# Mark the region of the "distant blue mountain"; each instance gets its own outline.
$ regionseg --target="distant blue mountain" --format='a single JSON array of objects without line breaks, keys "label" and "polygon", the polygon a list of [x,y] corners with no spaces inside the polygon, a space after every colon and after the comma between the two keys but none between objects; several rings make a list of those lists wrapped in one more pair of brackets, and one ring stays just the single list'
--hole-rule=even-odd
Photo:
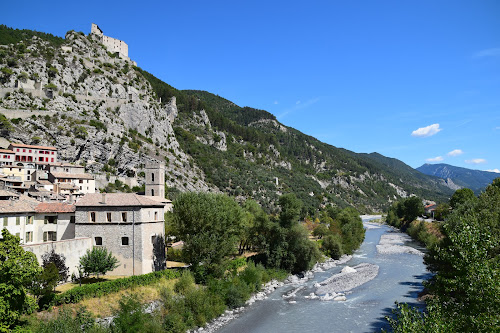
[{"label": "distant blue mountain", "polygon": [[427,175],[435,176],[446,180],[449,179],[458,186],[472,189],[475,193],[479,193],[490,184],[491,184],[494,179],[500,177],[499,173],[478,170],[474,170],[445,164],[425,164],[415,169]]}]

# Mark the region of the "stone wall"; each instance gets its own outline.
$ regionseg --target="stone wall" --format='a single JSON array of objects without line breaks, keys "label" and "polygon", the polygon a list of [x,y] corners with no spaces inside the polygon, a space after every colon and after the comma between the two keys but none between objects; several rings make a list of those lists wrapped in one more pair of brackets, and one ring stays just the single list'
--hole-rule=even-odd
[{"label": "stone wall", "polygon": [[53,249],[56,253],[64,255],[66,259],[66,265],[69,269],[71,275],[73,273],[77,274],[78,272],[77,268],[79,264],[80,257],[84,255],[88,249],[92,249],[92,242],[90,238],[74,238],[76,239],[71,239],[52,242],[40,243],[36,244],[22,245],[23,249],[34,253],[40,265],[42,263],[41,256]]},{"label": "stone wall", "polygon": [[[96,245],[96,237],[100,237],[102,241],[102,246],[107,248],[120,261],[119,266],[107,275],[136,275],[149,273],[154,270],[153,255],[153,236],[163,236],[164,232],[163,208],[151,209],[159,212],[159,221],[151,222],[152,218],[145,222],[143,220],[147,215],[137,207],[111,207],[96,207],[85,211],[81,210],[76,210],[76,220],[75,237],[89,237],[92,241],[92,245]],[[89,212],[96,212],[96,222],[81,222],[84,221],[89,221]],[[121,212],[127,212],[127,222],[121,222]],[[122,245],[122,237],[128,237],[128,245]],[[108,212],[111,212],[111,222],[106,222]]]}]

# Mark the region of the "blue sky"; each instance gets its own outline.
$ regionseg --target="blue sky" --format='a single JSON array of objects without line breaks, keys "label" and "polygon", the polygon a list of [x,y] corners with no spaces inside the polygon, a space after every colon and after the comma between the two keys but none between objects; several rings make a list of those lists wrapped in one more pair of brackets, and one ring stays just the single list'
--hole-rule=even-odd
[{"label": "blue sky", "polygon": [[61,36],[72,29],[89,33],[91,22],[97,23],[106,35],[124,40],[129,46],[129,54],[140,66],[177,88],[206,90],[226,98],[241,106],[249,106],[266,110],[276,115],[281,122],[330,144],[357,152],[378,152],[384,155],[397,158],[415,168],[430,161],[483,170],[500,169],[500,1],[426,1],[250,1],[208,1],[109,1],[94,3],[59,1],[43,2],[9,1],[1,6],[0,22],[8,26],[48,32]]}]

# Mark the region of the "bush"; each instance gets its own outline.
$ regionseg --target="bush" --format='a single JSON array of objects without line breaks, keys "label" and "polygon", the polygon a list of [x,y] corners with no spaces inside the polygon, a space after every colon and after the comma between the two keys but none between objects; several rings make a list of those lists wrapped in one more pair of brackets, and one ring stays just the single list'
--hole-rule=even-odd
[{"label": "bush", "polygon": [[131,332],[163,332],[162,325],[161,323],[153,314],[145,312],[145,306],[141,303],[136,295],[125,295],[119,302],[119,308],[115,310],[114,317],[111,327],[113,332]]},{"label": "bush", "polygon": [[324,253],[332,258],[337,260],[338,259],[343,255],[342,242],[339,236],[337,235],[327,235],[324,239],[322,245],[322,249]]},{"label": "bush", "polygon": [[195,286],[195,280],[193,275],[189,270],[188,272],[187,270],[182,272],[181,276],[174,286],[174,291],[181,294],[184,294]]}]

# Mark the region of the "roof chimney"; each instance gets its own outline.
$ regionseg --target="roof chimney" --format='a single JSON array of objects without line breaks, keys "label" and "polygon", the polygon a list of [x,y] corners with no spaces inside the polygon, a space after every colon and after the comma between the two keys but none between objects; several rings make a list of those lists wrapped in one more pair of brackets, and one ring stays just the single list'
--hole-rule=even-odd
[{"label": "roof chimney", "polygon": [[106,204],[106,193],[102,193],[102,197],[101,202],[102,204]]}]

